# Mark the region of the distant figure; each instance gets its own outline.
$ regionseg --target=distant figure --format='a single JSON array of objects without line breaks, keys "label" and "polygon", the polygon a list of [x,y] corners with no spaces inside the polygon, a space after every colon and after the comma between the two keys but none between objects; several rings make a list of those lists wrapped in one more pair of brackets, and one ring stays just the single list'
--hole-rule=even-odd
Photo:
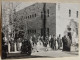
[{"label": "distant figure", "polygon": [[49,37],[49,45],[51,48],[51,41],[50,43],[51,38],[51,34]]},{"label": "distant figure", "polygon": [[53,49],[56,50],[56,37],[57,36],[53,35]]},{"label": "distant figure", "polygon": [[33,44],[32,37],[31,35],[30,40],[31,45],[33,48]]},{"label": "distant figure", "polygon": [[53,36],[52,34],[49,44],[50,42],[50,46],[53,50]]},{"label": "distant figure", "polygon": [[71,41],[72,44],[72,36],[71,32],[68,32],[67,35]]},{"label": "distant figure", "polygon": [[22,50],[21,49],[22,44],[21,39],[20,37],[17,42],[18,51]]},{"label": "distant figure", "polygon": [[71,38],[70,40],[69,36],[67,36],[67,51],[70,51],[71,49]]},{"label": "distant figure", "polygon": [[62,36],[63,47],[63,51],[66,51],[67,49],[67,41],[66,34],[63,38]]},{"label": "distant figure", "polygon": [[37,46],[37,52],[39,52],[40,51],[42,47],[42,43],[41,42],[40,37],[38,37]]},{"label": "distant figure", "polygon": [[72,37],[71,28],[68,28],[67,36],[68,36],[71,41],[72,44]]},{"label": "distant figure", "polygon": [[68,36],[64,36],[63,38],[62,36],[63,46],[63,51],[70,51],[71,43],[71,41]]},{"label": "distant figure", "polygon": [[38,44],[37,43],[37,42],[35,34],[32,38],[33,44],[33,46]]},{"label": "distant figure", "polygon": [[46,40],[44,41],[44,45],[46,49],[47,52],[48,50],[48,48],[47,47],[49,39],[48,36],[46,36]]},{"label": "distant figure", "polygon": [[61,46],[62,48],[62,41],[60,33],[59,36],[57,38],[58,46],[58,48],[59,50]]},{"label": "distant figure", "polygon": [[35,34],[32,38],[33,46],[33,50],[34,48],[36,52],[37,50],[37,40]]},{"label": "distant figure", "polygon": [[56,49],[56,39],[54,35],[51,36],[50,45],[52,49]]}]

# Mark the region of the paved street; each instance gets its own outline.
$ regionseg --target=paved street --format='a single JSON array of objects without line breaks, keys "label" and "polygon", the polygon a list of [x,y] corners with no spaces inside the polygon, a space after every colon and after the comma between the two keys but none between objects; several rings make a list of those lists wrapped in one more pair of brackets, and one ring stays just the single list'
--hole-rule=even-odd
[{"label": "paved street", "polygon": [[60,50],[54,51],[56,50],[52,50],[50,51],[46,51],[34,52],[31,54],[31,56],[24,55],[19,53],[9,54],[7,59],[20,59],[33,58],[52,58],[61,57],[65,57],[78,56],[78,52],[68,52]]}]

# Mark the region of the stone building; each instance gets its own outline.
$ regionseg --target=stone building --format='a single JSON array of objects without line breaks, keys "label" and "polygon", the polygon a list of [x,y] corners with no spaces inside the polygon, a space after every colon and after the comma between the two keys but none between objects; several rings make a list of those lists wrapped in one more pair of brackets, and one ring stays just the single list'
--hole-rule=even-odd
[{"label": "stone building", "polygon": [[[15,28],[19,30],[23,30],[26,34],[27,35],[35,35],[33,34],[37,35],[41,35],[42,37],[43,33],[43,24],[44,26],[43,21],[44,16],[42,15],[44,15],[43,10],[43,5],[45,4],[41,3],[36,3],[32,5],[24,8],[25,9],[18,10],[20,11],[15,12],[16,18],[14,19],[16,24],[15,23],[16,27]],[[52,3],[46,3],[46,8],[45,6],[46,10],[46,35],[52,35],[56,34],[56,3],[50,4]]]},{"label": "stone building", "polygon": [[[78,29],[79,21],[79,4],[75,3],[74,4],[72,3],[57,3],[56,6],[56,35],[57,37],[60,33],[62,38],[65,34],[69,33],[68,32],[68,28],[71,28],[72,42],[73,44],[74,42],[78,43],[79,39]],[[75,7],[76,7],[76,8],[75,9]]]}]

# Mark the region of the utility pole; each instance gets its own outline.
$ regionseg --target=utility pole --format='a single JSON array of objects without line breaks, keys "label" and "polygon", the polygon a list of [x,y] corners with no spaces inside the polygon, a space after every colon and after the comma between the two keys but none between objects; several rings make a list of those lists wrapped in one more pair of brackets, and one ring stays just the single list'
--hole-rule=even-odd
[{"label": "utility pole", "polygon": [[45,42],[46,32],[46,3],[43,3],[43,38]]}]

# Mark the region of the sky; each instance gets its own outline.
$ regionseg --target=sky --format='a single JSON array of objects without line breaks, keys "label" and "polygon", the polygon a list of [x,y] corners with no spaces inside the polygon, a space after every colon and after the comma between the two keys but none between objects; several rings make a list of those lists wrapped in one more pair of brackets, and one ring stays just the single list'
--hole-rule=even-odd
[{"label": "sky", "polygon": [[21,3],[16,7],[16,11],[18,11],[22,9],[31,5],[35,3],[36,2],[31,2],[27,3],[23,2]]}]

